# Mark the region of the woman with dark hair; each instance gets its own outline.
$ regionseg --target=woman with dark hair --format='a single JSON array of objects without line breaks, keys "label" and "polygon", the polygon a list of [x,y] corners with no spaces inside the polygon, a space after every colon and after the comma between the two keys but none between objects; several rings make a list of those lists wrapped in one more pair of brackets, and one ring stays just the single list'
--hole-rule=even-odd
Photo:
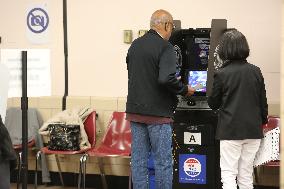
[{"label": "woman with dark hair", "polygon": [[260,145],[261,138],[263,138],[262,124],[267,123],[268,108],[264,80],[260,68],[247,62],[246,58],[249,56],[249,47],[246,39],[244,35],[236,29],[226,31],[222,36],[217,51],[217,55],[221,66],[214,74],[214,79],[212,93],[208,98],[208,105],[214,110],[218,110],[218,122],[216,134],[216,139],[220,140],[220,157],[221,179],[223,185],[223,189],[237,189],[237,184],[240,189],[253,189],[253,164],[255,157]]}]

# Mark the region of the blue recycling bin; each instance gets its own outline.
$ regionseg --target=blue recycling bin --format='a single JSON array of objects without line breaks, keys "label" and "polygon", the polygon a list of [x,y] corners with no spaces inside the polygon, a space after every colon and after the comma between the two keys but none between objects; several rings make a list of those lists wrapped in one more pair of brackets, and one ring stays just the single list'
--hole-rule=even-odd
[{"label": "blue recycling bin", "polygon": [[154,162],[153,155],[150,151],[148,161],[148,163],[149,180],[149,189],[155,189],[155,175]]}]

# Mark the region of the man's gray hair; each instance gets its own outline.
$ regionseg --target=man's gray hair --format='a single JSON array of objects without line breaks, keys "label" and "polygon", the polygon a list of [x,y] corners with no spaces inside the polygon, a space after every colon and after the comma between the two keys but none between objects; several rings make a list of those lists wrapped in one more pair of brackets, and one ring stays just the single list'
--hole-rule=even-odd
[{"label": "man's gray hair", "polygon": [[165,15],[163,15],[160,17],[159,18],[153,15],[151,18],[150,23],[150,27],[152,28],[161,23],[165,23],[169,21],[170,21],[170,19],[169,15],[163,14]]}]

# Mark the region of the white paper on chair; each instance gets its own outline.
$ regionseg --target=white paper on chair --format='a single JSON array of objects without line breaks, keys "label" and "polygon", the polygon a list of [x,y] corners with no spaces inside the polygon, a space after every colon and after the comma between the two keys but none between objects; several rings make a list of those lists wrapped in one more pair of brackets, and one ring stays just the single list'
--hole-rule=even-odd
[{"label": "white paper on chair", "polygon": [[269,131],[264,134],[264,138],[261,141],[260,147],[256,155],[256,157],[254,161],[254,167],[264,164],[270,161],[279,160],[280,160],[279,140],[280,134],[280,128],[278,127],[274,129]]}]

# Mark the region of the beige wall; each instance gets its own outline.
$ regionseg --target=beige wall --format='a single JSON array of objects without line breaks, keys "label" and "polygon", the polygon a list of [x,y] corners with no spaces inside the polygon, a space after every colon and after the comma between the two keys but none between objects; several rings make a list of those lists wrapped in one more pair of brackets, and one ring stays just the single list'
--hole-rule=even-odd
[{"label": "beige wall", "polygon": [[[42,1],[30,0],[26,1],[8,0],[0,0],[0,22],[1,26],[0,35],[2,39],[2,43],[0,45],[0,49],[7,48],[47,48],[51,49],[51,66],[52,88],[52,94],[63,94],[64,86],[63,88],[64,82],[63,78],[64,70],[63,38],[62,23],[62,8],[61,1],[52,0],[48,1]],[[31,44],[28,40],[26,34],[26,24],[27,10],[32,4],[38,2],[36,3],[44,2],[48,2],[48,9],[50,20],[49,29],[49,43],[43,45],[39,45]]]},{"label": "beige wall", "polygon": [[[147,0],[136,2],[131,0],[117,1],[104,0],[106,1],[88,0],[81,1],[75,0],[68,0],[68,33],[69,55],[69,92],[70,96],[89,96],[77,98],[69,97],[73,104],[82,104],[100,107],[99,130],[101,134],[112,111],[124,109],[125,99],[116,97],[125,97],[127,92],[127,76],[124,59],[129,45],[123,43],[123,30],[132,29],[136,39],[138,30],[148,28],[149,17],[154,10],[161,8],[169,10],[176,19],[181,19],[183,28],[192,27],[210,27],[210,19],[215,18],[227,18],[229,27],[236,27],[247,36],[251,49],[250,61],[261,68],[265,79],[269,103],[269,113],[279,115],[280,91],[280,69],[281,71],[281,80],[284,80],[284,29],[283,25],[284,15],[282,10],[282,33],[281,29],[281,6],[284,10],[284,0],[240,0],[192,1],[182,0],[175,2],[168,0],[161,0],[153,1]],[[1,27],[0,34],[2,41],[0,48],[51,48],[51,60],[52,94],[62,96],[64,89],[64,66],[62,12],[62,1],[54,0],[28,0],[24,1],[14,0],[0,0],[0,21]],[[50,18],[49,37],[49,43],[42,45],[34,45],[29,42],[26,36],[26,10],[32,3],[43,3],[47,5]],[[45,119],[49,118],[61,109],[61,98],[52,97],[43,99],[30,99],[30,107],[34,106],[39,108]],[[78,163],[77,159],[72,161],[74,166],[62,166],[68,171],[76,171]],[[9,106],[19,106],[19,99],[9,99]],[[281,105],[281,118],[284,113],[284,105],[282,100]],[[281,188],[284,188],[284,176],[281,176]],[[280,52],[282,52],[282,64],[280,64]],[[283,81],[281,84],[282,96],[284,87]],[[51,163],[52,170],[56,170],[53,163]],[[280,51],[280,41],[282,41],[282,51]],[[127,164],[121,162],[118,166]],[[100,96],[103,98],[92,97],[90,96]],[[116,170],[110,167],[110,171]],[[66,161],[63,156],[62,162]],[[284,136],[282,131],[282,140]],[[282,143],[282,152],[284,149]],[[271,175],[269,171],[267,175]]]},{"label": "beige wall", "polygon": [[[250,61],[261,67],[265,78],[269,101],[278,104],[280,97],[279,81],[280,75],[280,18],[281,0],[236,0],[230,1],[224,0],[210,1],[212,0],[196,1],[182,0],[175,2],[169,0],[141,1],[123,0],[125,1],[68,0],[68,34],[69,56],[69,95],[74,96],[120,96],[124,97],[127,93],[127,74],[125,64],[125,55],[129,46],[123,43],[123,30],[128,29],[133,30],[135,39],[139,29],[148,29],[150,16],[153,11],[160,8],[168,9],[176,19],[181,19],[183,28],[194,27],[210,27],[211,18],[227,18],[229,27],[236,27],[246,35],[249,41],[251,49]],[[62,95],[64,90],[63,82],[64,70],[62,11],[62,1],[54,0],[28,0],[24,1],[12,0],[0,0],[0,18],[2,43],[0,48],[51,48],[52,95]],[[32,3],[46,3],[50,17],[50,40],[48,44],[42,45],[33,45],[26,39],[26,10]]]}]

